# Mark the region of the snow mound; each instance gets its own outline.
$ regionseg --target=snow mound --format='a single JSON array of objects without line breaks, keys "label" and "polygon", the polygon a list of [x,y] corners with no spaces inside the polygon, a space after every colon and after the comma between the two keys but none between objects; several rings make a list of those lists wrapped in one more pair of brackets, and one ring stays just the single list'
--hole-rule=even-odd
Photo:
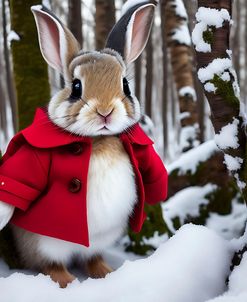
[{"label": "snow mound", "polygon": [[245,253],[242,259],[241,264],[234,269],[229,279],[229,290],[224,295],[209,301],[207,302],[246,302],[247,300],[246,276],[247,268],[247,253]]},{"label": "snow mound", "polygon": [[21,273],[15,273],[6,278],[0,278],[0,284],[1,302],[29,302],[38,301],[52,302],[56,301],[63,302],[71,301],[75,302],[80,301],[93,302],[100,301],[104,302],[122,301],[135,302],[137,301],[148,302],[152,301],[159,302],[167,301],[172,302],[182,302],[186,301],[195,302],[204,302],[223,293],[225,289],[225,280],[228,274],[232,255],[232,251],[230,243],[221,238],[214,232],[202,226],[186,225],[179,230],[172,238],[158,248],[156,252],[148,258],[137,260],[133,262],[127,261],[116,271],[110,274],[104,279],[93,280],[89,279],[81,283],[77,280],[72,283],[67,289],[61,289],[46,276],[42,275],[34,276]]}]

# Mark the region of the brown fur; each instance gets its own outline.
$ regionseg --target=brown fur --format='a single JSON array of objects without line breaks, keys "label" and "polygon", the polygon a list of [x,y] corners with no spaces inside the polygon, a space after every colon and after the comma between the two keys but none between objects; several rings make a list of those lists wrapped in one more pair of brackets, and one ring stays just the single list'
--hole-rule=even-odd
[{"label": "brown fur", "polygon": [[92,258],[86,263],[86,269],[88,276],[90,276],[92,278],[104,278],[107,274],[112,272],[113,270],[106,264],[101,256],[96,256]]},{"label": "brown fur", "polygon": [[[134,113],[130,100],[125,96],[122,90],[122,80],[124,68],[117,56],[110,54],[106,51],[106,53],[93,52],[84,54],[75,58],[70,65],[69,69],[72,75],[76,67],[80,65],[80,75],[84,80],[83,94],[82,99],[85,100],[77,103],[79,104],[72,104],[70,108],[69,114],[74,115],[80,112],[81,107],[86,106],[87,100],[94,99],[98,101],[98,111],[104,114],[111,111],[114,106],[113,102],[116,97],[122,99],[128,116],[132,117]],[[94,113],[92,113],[92,118],[94,117]]]},{"label": "brown fur", "polygon": [[122,158],[124,153],[126,153],[122,144],[119,138],[118,137],[110,136],[104,137],[106,136],[101,136],[93,138],[93,154],[94,156],[103,155],[106,159],[108,161],[112,163],[121,159]]},{"label": "brown fur", "polygon": [[74,276],[68,272],[68,270],[61,264],[55,264],[55,263],[47,266],[42,269],[42,273],[46,275],[49,275],[53,281],[59,283],[59,286],[62,288],[66,288],[68,284],[74,281],[75,280],[75,276]]}]

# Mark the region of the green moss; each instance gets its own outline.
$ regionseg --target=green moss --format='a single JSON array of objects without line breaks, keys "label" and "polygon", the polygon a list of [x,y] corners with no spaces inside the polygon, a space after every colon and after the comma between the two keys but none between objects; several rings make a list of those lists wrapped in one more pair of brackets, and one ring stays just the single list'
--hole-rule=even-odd
[{"label": "green moss", "polygon": [[215,27],[210,27],[205,31],[203,33],[203,39],[206,43],[211,44],[213,43],[213,40]]},{"label": "green moss", "polygon": [[187,215],[184,222],[180,221],[179,217],[175,217],[172,221],[173,222],[173,226],[176,230],[180,228],[183,224],[190,223],[201,225],[205,225],[207,219],[211,213],[216,213],[220,215],[227,215],[231,213],[232,209],[232,201],[237,199],[239,203],[244,203],[244,201],[241,197],[235,185],[235,181],[231,181],[227,186],[219,187],[214,191],[206,195],[205,197],[208,201],[208,205],[201,205],[199,209],[199,215],[195,216]]},{"label": "green moss", "polygon": [[163,219],[162,213],[162,209],[160,204],[156,204],[158,205],[148,206],[150,205],[145,205],[145,211],[147,215],[147,218],[143,225],[142,229],[140,233],[134,233],[130,228],[128,234],[130,241],[131,242],[126,245],[126,251],[134,252],[135,253],[139,255],[145,255],[149,252],[154,250],[156,248],[149,244],[146,244],[144,238],[148,239],[153,237],[156,232],[158,232],[158,236],[166,233],[170,235],[172,235],[171,234],[168,228]]},{"label": "green moss", "polygon": [[216,75],[214,75],[214,78],[209,82],[213,83],[216,88],[217,88],[216,93],[223,97],[229,104],[240,107],[239,106],[239,100],[236,96],[234,91],[233,86],[231,81],[225,81],[220,78],[220,76]]},{"label": "green moss", "polygon": [[17,96],[19,119],[19,129],[24,128],[32,122],[35,110],[37,107],[45,105],[50,100],[50,91],[47,66],[41,55],[38,43],[37,32],[33,15],[32,14],[30,8],[33,5],[41,4],[41,1],[29,0],[25,1],[17,0],[10,0],[11,22],[12,29],[19,35],[21,41],[11,41],[14,71],[14,77]]}]

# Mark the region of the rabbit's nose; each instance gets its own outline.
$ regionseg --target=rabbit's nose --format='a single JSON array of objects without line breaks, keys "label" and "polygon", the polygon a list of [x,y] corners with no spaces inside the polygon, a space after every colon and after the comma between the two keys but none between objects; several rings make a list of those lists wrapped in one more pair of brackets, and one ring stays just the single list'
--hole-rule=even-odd
[{"label": "rabbit's nose", "polygon": [[100,116],[102,121],[106,123],[110,122],[110,117],[112,114],[114,110],[114,108],[109,111],[107,112],[102,113],[104,112],[101,112],[97,109],[96,111],[99,116]]}]

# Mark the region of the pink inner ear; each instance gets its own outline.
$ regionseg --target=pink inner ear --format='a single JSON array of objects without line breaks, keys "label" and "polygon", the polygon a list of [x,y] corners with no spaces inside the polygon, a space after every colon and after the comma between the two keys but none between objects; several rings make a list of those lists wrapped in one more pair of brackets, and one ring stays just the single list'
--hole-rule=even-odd
[{"label": "pink inner ear", "polygon": [[50,65],[54,68],[60,70],[58,71],[62,72],[62,63],[60,57],[60,43],[59,30],[57,25],[50,17],[45,15],[46,14],[41,14],[37,12],[37,16],[36,14],[37,19],[39,35],[40,45],[41,51],[45,59],[48,63]]},{"label": "pink inner ear", "polygon": [[130,52],[128,56],[128,61],[130,62],[136,59],[141,53],[146,45],[148,39],[152,21],[154,8],[152,7],[146,7],[141,10],[137,12],[134,18],[135,18],[133,23],[132,34],[130,50]]}]

